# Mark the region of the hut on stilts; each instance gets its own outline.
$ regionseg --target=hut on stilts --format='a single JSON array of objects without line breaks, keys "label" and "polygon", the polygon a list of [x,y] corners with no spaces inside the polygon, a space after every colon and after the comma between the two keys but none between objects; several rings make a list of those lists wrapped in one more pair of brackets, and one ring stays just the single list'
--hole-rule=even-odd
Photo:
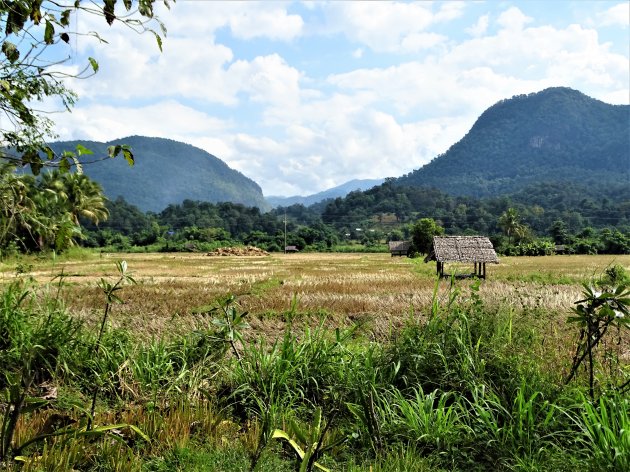
[{"label": "hut on stilts", "polygon": [[437,274],[441,277],[449,277],[452,275],[444,273],[444,265],[446,262],[469,263],[474,264],[474,272],[471,274],[464,274],[459,277],[476,277],[486,279],[486,263],[498,264],[499,260],[491,242],[487,237],[479,236],[435,236],[433,239],[433,245],[431,250],[425,259],[425,263],[435,259]]}]

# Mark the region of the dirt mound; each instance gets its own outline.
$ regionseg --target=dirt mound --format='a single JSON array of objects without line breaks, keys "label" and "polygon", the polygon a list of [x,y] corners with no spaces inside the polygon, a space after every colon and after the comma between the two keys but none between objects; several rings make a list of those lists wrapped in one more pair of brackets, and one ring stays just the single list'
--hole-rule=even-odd
[{"label": "dirt mound", "polygon": [[227,247],[219,248],[213,251],[206,254],[208,256],[267,256],[270,254],[268,252],[256,247],[250,246],[244,247]]}]

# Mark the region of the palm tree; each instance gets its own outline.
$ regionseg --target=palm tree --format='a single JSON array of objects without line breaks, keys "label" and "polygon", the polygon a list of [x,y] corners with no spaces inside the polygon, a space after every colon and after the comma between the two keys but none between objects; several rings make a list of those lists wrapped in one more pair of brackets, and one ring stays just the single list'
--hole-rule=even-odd
[{"label": "palm tree", "polygon": [[62,249],[74,244],[74,240],[82,237],[80,222],[80,218],[85,218],[97,224],[107,218],[109,214],[105,204],[105,198],[99,184],[91,180],[88,176],[78,173],[63,173],[55,170],[42,176],[39,187],[43,202],[42,205],[46,205],[46,213],[49,218],[50,233],[48,237],[57,249]]},{"label": "palm tree", "polygon": [[513,235],[519,238],[523,237],[527,229],[525,225],[521,223],[519,214],[517,210],[510,207],[499,217],[498,223],[508,238],[508,242],[511,247]]},{"label": "palm tree", "polygon": [[33,190],[35,186],[34,178],[29,175],[19,175],[15,173],[15,165],[5,164],[0,167],[0,247],[4,247],[12,241],[20,243],[23,249],[27,249],[29,238],[33,243],[37,240],[36,236],[38,229],[42,227],[41,215],[33,198]]},{"label": "palm tree", "polygon": [[60,209],[70,214],[73,222],[78,226],[80,225],[79,218],[83,217],[97,224],[102,221],[108,218],[109,213],[105,205],[106,198],[104,197],[102,189],[99,184],[90,179],[87,175],[80,173],[62,173],[57,170],[55,170],[42,176],[40,187],[44,192],[47,192],[50,197],[58,202]]}]

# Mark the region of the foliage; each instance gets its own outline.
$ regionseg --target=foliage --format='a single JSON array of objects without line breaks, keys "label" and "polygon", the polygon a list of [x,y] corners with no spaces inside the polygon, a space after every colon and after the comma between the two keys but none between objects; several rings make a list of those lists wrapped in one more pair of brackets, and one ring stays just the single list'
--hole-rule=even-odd
[{"label": "foliage", "polygon": [[346,440],[342,437],[333,439],[327,438],[327,434],[333,419],[330,419],[323,425],[323,417],[321,408],[316,408],[313,417],[312,424],[302,425],[293,419],[289,420],[289,433],[279,429],[274,430],[272,438],[277,439],[284,439],[290,444],[298,457],[298,467],[296,468],[298,472],[311,472],[315,466],[325,472],[331,471],[317,462],[317,459],[322,455],[340,445]]},{"label": "foliage", "polygon": [[433,237],[442,235],[445,229],[440,226],[431,218],[422,218],[413,226],[411,231],[412,237],[412,247],[410,250],[412,254],[415,253],[428,254],[433,244]]},{"label": "foliage", "polygon": [[3,367],[0,385],[4,406],[0,428],[0,462],[6,459],[22,448],[12,444],[18,421],[22,415],[48,405],[48,401],[33,394],[33,388],[52,379],[58,372],[59,367],[58,359],[63,351],[69,349],[75,341],[80,324],[73,320],[56,300],[50,300],[41,307],[37,307],[34,295],[19,283],[15,283],[4,289],[0,303],[0,363]]},{"label": "foliage", "polygon": [[[137,9],[132,10],[132,1],[122,1],[124,12],[119,15],[116,11],[117,0],[105,0],[103,4],[74,2],[49,3],[38,0],[21,0],[16,2],[3,2],[0,6],[0,24],[5,34],[1,42],[1,51],[4,57],[0,72],[0,111],[6,119],[0,132],[4,150],[3,157],[23,165],[28,165],[36,175],[44,165],[54,164],[65,170],[79,163],[78,157],[88,152],[85,147],[78,148],[76,152],[55,152],[46,142],[52,135],[52,120],[39,110],[38,102],[55,98],[61,108],[69,110],[76,100],[76,95],[66,87],[65,80],[71,77],[86,78],[99,71],[97,61],[90,57],[84,69],[75,76],[71,76],[61,66],[71,58],[67,53],[72,36],[92,36],[102,41],[96,33],[78,31],[72,15],[78,13],[100,17],[109,25],[117,22],[140,32],[148,32],[154,35],[160,48],[165,28],[153,14],[153,0],[138,0]],[[127,146],[114,145],[104,154],[113,157],[122,153],[127,160],[133,161],[133,156]],[[154,28],[155,24],[160,30],[160,35]]]},{"label": "foliage", "polygon": [[[604,287],[604,291],[601,292],[589,285],[585,284],[583,294],[584,298],[576,302],[577,307],[573,308],[574,316],[569,317],[568,321],[577,323],[580,329],[571,370],[565,381],[565,384],[570,382],[576,375],[581,365],[587,360],[587,370],[589,378],[589,394],[592,400],[595,396],[595,360],[596,350],[603,340],[610,328],[630,328],[630,291],[626,285],[620,285],[613,287]],[[630,382],[626,382],[621,388],[627,387]]]},{"label": "foliage", "polygon": [[[102,277],[98,285],[105,296],[105,307],[101,321],[98,335],[94,347],[94,356],[98,357],[102,341],[106,326],[108,316],[113,303],[122,303],[116,292],[120,291],[125,284],[131,283],[135,284],[135,280],[127,272],[127,265],[126,261],[116,262],[116,266],[119,273],[119,277],[113,284]],[[88,421],[87,430],[91,429],[93,419],[95,410],[99,387],[98,382],[95,382],[93,388],[92,399]]]}]

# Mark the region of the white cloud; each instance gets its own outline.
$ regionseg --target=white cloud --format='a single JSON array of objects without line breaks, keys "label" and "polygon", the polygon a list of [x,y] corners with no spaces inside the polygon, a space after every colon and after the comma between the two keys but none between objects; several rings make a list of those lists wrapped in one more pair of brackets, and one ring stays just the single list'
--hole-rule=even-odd
[{"label": "white cloud", "polygon": [[[567,85],[610,103],[628,103],[630,74],[627,55],[614,53],[610,43],[602,41],[597,29],[585,25],[553,26],[528,12],[526,3],[508,8],[498,3],[483,4],[487,11],[482,15],[468,3],[319,2],[303,5],[304,18],[292,13],[285,3],[221,2],[181,2],[174,4],[171,12],[158,11],[170,30],[161,55],[152,37],[114,29],[102,33],[109,43],[94,50],[92,41],[79,42],[76,61],[63,66],[72,72],[86,62],[81,53],[94,55],[101,64],[101,72],[90,80],[71,83],[82,98],[73,114],[56,115],[62,139],[80,138],[104,141],[133,134],[167,137],[196,145],[219,157],[260,184],[266,194],[311,194],[355,178],[373,178],[400,175],[422,166],[463,137],[480,113],[498,100],[517,94],[535,92],[550,86]],[[469,37],[448,33],[449,20],[468,26]],[[401,62],[399,53],[415,53]],[[333,34],[334,50],[326,44]],[[464,16],[469,9],[477,11],[469,18]]]},{"label": "white cloud", "polygon": [[600,26],[607,26],[616,25],[628,28],[630,24],[630,3],[624,2],[616,5],[598,14],[597,19]]},{"label": "white cloud", "polygon": [[480,16],[477,21],[474,25],[470,27],[465,30],[468,34],[474,37],[478,37],[483,36],[486,32],[488,28],[489,22],[489,14]]},{"label": "white cloud", "polygon": [[136,134],[154,137],[163,137],[175,139],[175,136],[185,137],[198,136],[210,136],[225,133],[233,127],[233,123],[217,119],[203,112],[181,104],[176,101],[170,100],[142,107],[135,106],[125,107],[99,104],[83,107],[77,107],[73,112],[60,115],[57,120],[57,130],[62,140],[81,139],[104,141]]},{"label": "white cloud", "polygon": [[[401,53],[415,52],[428,46],[426,41],[418,41],[417,37],[427,29],[433,22],[449,19],[454,16],[456,9],[452,7],[443,7],[440,18],[433,14],[430,4],[421,2],[411,3],[387,2],[332,2],[325,7],[329,26],[333,31],[341,32],[353,41],[363,44],[378,52]],[[430,45],[435,45],[437,39],[445,39],[432,34]]]},{"label": "white cloud", "polygon": [[522,30],[526,24],[531,22],[532,18],[528,17],[517,7],[512,7],[507,10],[501,13],[498,18],[497,23],[504,29],[512,32]]},{"label": "white cloud", "polygon": [[288,41],[300,36],[304,22],[299,15],[292,14],[288,14],[286,10],[276,3],[264,2],[266,3],[255,3],[248,8],[240,11],[239,14],[232,15],[229,20],[229,25],[235,37],[242,39],[251,39],[259,37],[265,37],[271,39]]}]

